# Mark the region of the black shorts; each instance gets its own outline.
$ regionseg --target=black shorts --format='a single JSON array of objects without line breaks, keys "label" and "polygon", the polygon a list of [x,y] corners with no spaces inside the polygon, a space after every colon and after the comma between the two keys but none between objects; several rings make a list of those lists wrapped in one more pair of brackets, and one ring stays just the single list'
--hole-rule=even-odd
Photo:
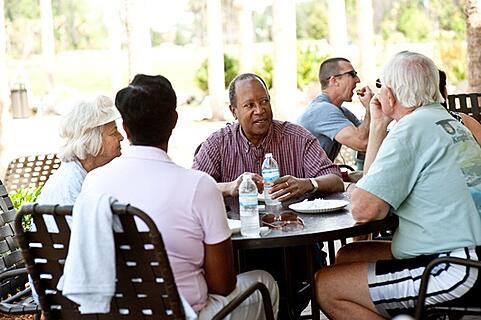
[{"label": "black shorts", "polygon": [[[450,252],[406,259],[382,260],[368,264],[368,281],[371,298],[379,313],[390,318],[400,314],[414,314],[422,275],[426,266],[434,259],[441,256],[450,256],[478,260],[481,255],[481,246],[474,248],[462,248]],[[478,268],[471,268],[454,264],[440,264],[433,269],[429,281],[427,298],[425,304],[430,305],[442,304],[448,306],[464,306],[481,307],[481,275]]]}]

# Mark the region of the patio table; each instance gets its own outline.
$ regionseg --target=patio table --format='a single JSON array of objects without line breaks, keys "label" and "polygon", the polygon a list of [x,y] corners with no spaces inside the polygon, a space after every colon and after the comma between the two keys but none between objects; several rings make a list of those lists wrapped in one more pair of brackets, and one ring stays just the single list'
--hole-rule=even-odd
[{"label": "patio table", "polygon": [[[334,240],[341,240],[344,245],[345,239],[356,236],[363,235],[396,228],[398,223],[397,217],[393,215],[388,215],[385,219],[362,224],[357,223],[352,217],[350,204],[343,209],[334,212],[309,214],[301,213],[297,213],[299,217],[303,219],[305,227],[301,230],[291,231],[273,230],[265,236],[256,238],[250,237],[244,237],[239,234],[233,234],[232,239],[239,273],[243,271],[243,250],[274,248],[284,248],[287,253],[290,247],[299,246],[304,246],[307,248],[306,261],[310,275],[311,293],[311,319],[320,319],[319,309],[315,300],[315,294],[314,277],[316,270],[313,270],[313,248],[316,243],[321,242],[328,242],[329,258],[331,265],[335,260]],[[293,280],[289,271],[293,262],[285,258],[285,272],[288,286],[293,285]],[[288,289],[288,309],[292,317],[292,309],[295,297],[293,291]],[[349,194],[344,193],[337,193],[324,198],[327,199],[339,199],[350,200]]]}]

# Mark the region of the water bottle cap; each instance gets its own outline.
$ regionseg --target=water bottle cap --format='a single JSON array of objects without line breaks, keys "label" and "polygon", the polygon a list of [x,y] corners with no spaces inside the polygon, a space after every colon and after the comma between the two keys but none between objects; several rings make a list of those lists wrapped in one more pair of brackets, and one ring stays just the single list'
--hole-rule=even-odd
[{"label": "water bottle cap", "polygon": [[242,179],[244,180],[248,180],[246,179],[252,178],[252,173],[246,172],[245,174],[244,172]]},{"label": "water bottle cap", "polygon": [[270,157],[272,157],[272,153],[266,153],[265,156],[265,158]]}]

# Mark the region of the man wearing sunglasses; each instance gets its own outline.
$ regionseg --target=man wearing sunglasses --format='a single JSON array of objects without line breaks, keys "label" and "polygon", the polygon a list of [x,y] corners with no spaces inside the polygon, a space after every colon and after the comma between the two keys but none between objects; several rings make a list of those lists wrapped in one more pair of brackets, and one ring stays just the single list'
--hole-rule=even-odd
[{"label": "man wearing sunglasses", "polygon": [[357,151],[366,151],[369,132],[370,120],[369,103],[373,95],[372,91],[368,86],[364,87],[358,91],[359,98],[366,111],[363,122],[361,122],[355,115],[342,105],[345,102],[351,102],[356,86],[360,80],[350,61],[344,58],[338,57],[325,60],[321,65],[319,72],[319,77],[322,93],[314,99],[297,121],[315,136],[319,141],[331,161],[335,160],[343,144]]}]

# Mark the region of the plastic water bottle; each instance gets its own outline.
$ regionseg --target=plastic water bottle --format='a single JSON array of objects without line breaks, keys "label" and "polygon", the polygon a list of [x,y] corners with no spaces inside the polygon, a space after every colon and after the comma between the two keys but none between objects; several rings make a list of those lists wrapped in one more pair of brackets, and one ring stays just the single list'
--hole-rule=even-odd
[{"label": "plastic water bottle", "polygon": [[272,158],[272,153],[266,153],[265,158],[262,165],[262,174],[264,182],[264,195],[266,208],[266,212],[275,214],[279,212],[281,205],[280,201],[271,198],[271,194],[268,192],[272,189],[273,183],[276,180],[280,177],[279,168],[277,163],[273,157]]},{"label": "plastic water bottle", "polygon": [[242,181],[239,187],[239,200],[240,210],[241,232],[242,235],[248,237],[258,237],[260,232],[260,227],[258,207],[258,197],[257,199],[258,191],[256,185],[252,179],[251,174],[247,173],[243,175]]}]

